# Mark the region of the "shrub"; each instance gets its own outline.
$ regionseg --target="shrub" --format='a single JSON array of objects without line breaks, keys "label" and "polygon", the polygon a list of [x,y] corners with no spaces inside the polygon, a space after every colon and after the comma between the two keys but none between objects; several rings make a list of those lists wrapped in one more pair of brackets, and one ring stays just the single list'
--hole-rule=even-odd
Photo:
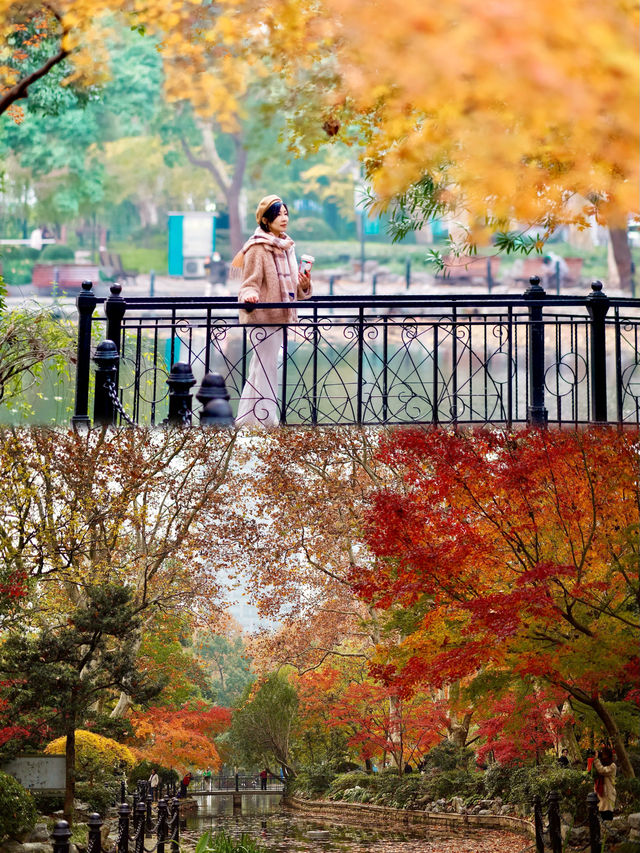
[{"label": "shrub", "polygon": [[561,810],[571,812],[578,822],[584,822],[586,818],[587,795],[593,790],[593,782],[590,775],[583,771],[564,768],[556,764],[536,767],[522,767],[512,768],[508,789],[505,792],[505,799],[509,802],[531,808],[535,797],[539,796],[544,804],[550,791],[555,790],[559,792],[561,797]]},{"label": "shrub", "polygon": [[335,239],[336,235],[333,229],[322,219],[314,217],[303,217],[301,218],[296,218],[292,225],[292,232],[298,240],[306,239],[307,240],[329,241]]},{"label": "shrub", "polygon": [[119,783],[115,781],[96,784],[95,783],[81,782],[76,783],[75,793],[76,799],[88,805],[90,812],[96,812],[102,816],[106,814],[109,808],[117,803],[119,799]]},{"label": "shrub", "polygon": [[452,769],[444,772],[425,773],[423,785],[424,790],[431,800],[444,799],[450,799],[456,795],[467,800],[471,800],[482,796],[484,789],[483,773],[461,769]]},{"label": "shrub", "polygon": [[42,262],[53,262],[57,261],[64,262],[73,262],[75,258],[75,254],[72,248],[66,245],[58,244],[51,244],[44,247],[40,255],[39,260]]},{"label": "shrub", "polygon": [[442,771],[458,769],[467,769],[474,758],[474,751],[467,747],[461,748],[449,741],[445,740],[431,749],[423,758],[421,763],[421,767],[426,770],[430,768],[436,768]]},{"label": "shrub", "polygon": [[0,771],[0,838],[8,837],[12,838],[17,837],[31,829],[35,825],[37,814],[33,798],[13,777]]},{"label": "shrub", "polygon": [[[135,757],[129,748],[113,740],[85,730],[76,730],[76,772],[78,782],[97,782],[109,779],[123,767],[129,769],[135,765]],[[66,744],[66,736],[50,742],[45,749],[46,754],[54,755],[65,754]]]},{"label": "shrub", "polygon": [[627,778],[619,776],[616,779],[617,800],[616,806],[629,813],[640,812],[640,779],[636,778]]},{"label": "shrub", "polygon": [[38,792],[32,794],[37,813],[44,815],[50,815],[57,811],[62,810],[64,805],[64,795]]},{"label": "shrub", "polygon": [[376,787],[376,779],[374,775],[370,775],[362,771],[356,771],[336,776],[331,782],[328,788],[328,798],[332,800],[341,800],[346,791],[355,788],[372,789]]},{"label": "shrub", "polygon": [[301,771],[291,784],[291,792],[295,794],[312,798],[325,794],[336,775],[325,764],[320,766],[310,767]]}]

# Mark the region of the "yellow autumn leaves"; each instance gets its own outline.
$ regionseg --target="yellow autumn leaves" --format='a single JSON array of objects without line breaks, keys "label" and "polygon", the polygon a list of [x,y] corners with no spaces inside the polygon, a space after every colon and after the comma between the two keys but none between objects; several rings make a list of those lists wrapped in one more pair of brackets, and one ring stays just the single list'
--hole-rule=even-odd
[{"label": "yellow autumn leaves", "polygon": [[[198,0],[56,0],[64,46],[73,52],[74,78],[86,84],[99,79],[106,66],[103,27],[116,16],[159,36],[166,69],[166,91],[170,100],[189,99],[200,114],[216,114],[225,128],[234,129],[251,75],[283,75],[300,101],[297,111],[308,122],[304,109],[336,114],[344,128],[354,116],[375,191],[384,203],[428,172],[437,173],[444,164],[450,199],[467,212],[471,227],[488,215],[532,222],[548,216],[572,221],[594,211],[611,224],[621,224],[638,206],[640,97],[637,48],[638,0],[566,0],[562,3],[524,0],[384,0],[222,0],[214,6]],[[0,0],[2,35],[39,5],[33,0]],[[335,85],[326,86],[326,74],[313,77],[324,61],[335,70]],[[0,86],[10,83],[12,71],[0,69]],[[361,130],[361,116],[370,116],[370,133]]]}]

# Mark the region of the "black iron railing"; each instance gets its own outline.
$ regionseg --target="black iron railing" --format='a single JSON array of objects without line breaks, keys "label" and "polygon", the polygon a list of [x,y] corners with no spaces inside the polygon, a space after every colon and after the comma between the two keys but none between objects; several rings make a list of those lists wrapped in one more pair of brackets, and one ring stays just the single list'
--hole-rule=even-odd
[{"label": "black iron railing", "polygon": [[[298,305],[298,322],[287,326],[245,326],[238,324],[238,303],[232,298],[122,298],[120,285],[113,285],[109,299],[96,298],[88,281],[78,299],[79,317],[75,424],[89,423],[90,413],[97,421],[159,424],[168,416],[170,386],[180,421],[190,423],[191,387],[211,372],[222,375],[235,412],[260,335],[275,334],[281,344],[281,367],[271,403],[281,424],[323,425],[428,423],[435,424],[580,424],[589,422],[631,424],[640,423],[640,299],[607,297],[598,281],[585,296],[548,295],[534,277],[525,293],[508,295],[401,295],[393,297],[316,297]],[[91,407],[91,360],[99,340],[97,392]],[[178,391],[170,384],[183,373]],[[181,364],[168,383],[171,366]]]}]

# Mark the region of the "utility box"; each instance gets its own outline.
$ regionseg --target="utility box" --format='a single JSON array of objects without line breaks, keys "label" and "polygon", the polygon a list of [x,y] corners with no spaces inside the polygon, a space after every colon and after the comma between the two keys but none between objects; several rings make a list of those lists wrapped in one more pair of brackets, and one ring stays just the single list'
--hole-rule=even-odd
[{"label": "utility box", "polygon": [[215,250],[215,217],[212,212],[198,211],[189,211],[185,212],[169,212],[168,217],[168,274],[188,278],[207,278],[207,272],[205,265]]}]

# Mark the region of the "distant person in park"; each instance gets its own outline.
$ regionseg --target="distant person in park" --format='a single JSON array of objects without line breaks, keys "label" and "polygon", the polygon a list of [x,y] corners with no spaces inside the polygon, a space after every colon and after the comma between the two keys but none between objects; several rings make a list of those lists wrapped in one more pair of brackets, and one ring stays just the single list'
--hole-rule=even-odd
[{"label": "distant person in park", "polygon": [[203,778],[204,782],[210,792],[212,789],[212,772],[210,768],[207,768],[203,774]]},{"label": "distant person in park", "polygon": [[565,768],[569,766],[568,749],[563,747],[561,754],[558,758],[558,764]]},{"label": "distant person in park", "polygon": [[[257,229],[233,260],[230,272],[230,280],[241,279],[237,301],[255,305],[266,302],[291,303],[311,297],[312,288],[310,272],[299,272],[294,241],[286,234],[290,215],[287,206],[277,195],[268,195],[260,201],[256,210]],[[297,322],[295,307],[259,308],[240,311],[240,323],[252,326],[249,338],[253,353],[247,379],[242,392],[236,419],[236,426],[258,426],[273,427],[279,424],[278,360],[287,324]]]},{"label": "distant person in park", "polygon": [[149,779],[149,783],[152,795],[153,802],[158,800],[159,785],[160,781],[159,776],[155,768],[151,772]]},{"label": "distant person in park", "polygon": [[192,779],[192,774],[188,771],[182,779],[180,784],[180,788],[179,797],[182,798],[186,798],[187,794],[188,787]]},{"label": "distant person in park", "polygon": [[545,271],[546,284],[555,284],[557,274],[559,277],[559,283],[562,284],[566,282],[569,276],[569,270],[566,261],[560,256],[553,252],[548,252],[543,258],[543,263]]},{"label": "distant person in park", "polygon": [[612,820],[616,797],[615,781],[617,769],[613,759],[613,752],[610,746],[606,745],[601,748],[593,761],[592,772],[594,779],[594,790],[598,797],[598,807],[602,820]]},{"label": "distant person in park", "polygon": [[267,789],[267,785],[268,771],[264,768],[260,773],[260,780],[261,790],[265,790]]}]

